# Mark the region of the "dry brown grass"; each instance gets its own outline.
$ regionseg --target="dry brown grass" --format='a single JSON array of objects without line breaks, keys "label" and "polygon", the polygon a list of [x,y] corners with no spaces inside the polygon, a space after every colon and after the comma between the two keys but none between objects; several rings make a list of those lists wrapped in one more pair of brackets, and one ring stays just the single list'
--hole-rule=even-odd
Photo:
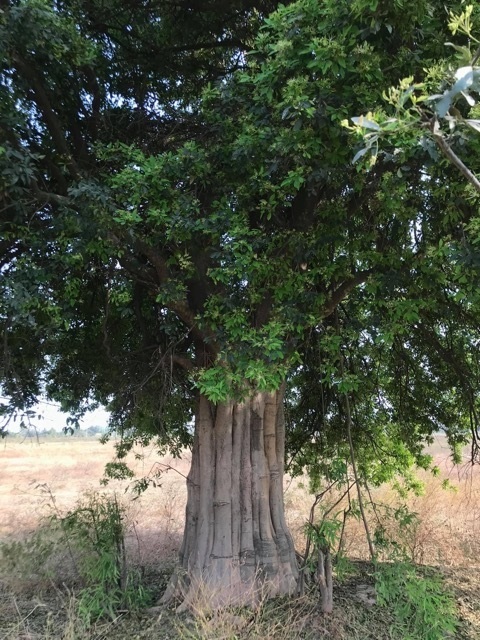
[{"label": "dry brown grass", "polygon": [[[179,546],[183,527],[189,459],[159,458],[154,449],[147,449],[139,460],[133,454],[129,461],[137,477],[150,475],[160,469],[164,470],[156,488],[152,486],[135,501],[126,490],[131,482],[115,480],[106,487],[99,485],[105,466],[114,456],[113,442],[102,446],[97,440],[66,438],[55,441],[32,441],[6,440],[0,450],[0,542],[26,538],[37,528],[42,517],[55,508],[61,513],[73,508],[82,492],[95,490],[116,493],[127,506],[130,531],[128,542],[131,562],[144,568],[149,585],[159,594],[167,578],[157,567],[172,563]],[[356,587],[344,583],[336,585],[336,610],[328,622],[318,613],[318,606],[312,599],[290,604],[267,604],[253,614],[248,612],[222,617],[208,615],[177,619],[164,612],[141,622],[122,617],[111,629],[96,629],[104,638],[231,638],[296,638],[295,633],[302,629],[302,637],[340,639],[389,638],[374,630],[374,619],[380,625],[385,614],[376,608],[366,612],[349,594]],[[445,445],[440,440],[431,451],[442,473],[438,479],[424,473],[425,493],[421,496],[408,498],[408,507],[419,515],[419,525],[396,534],[408,548],[413,559],[419,563],[443,565],[448,583],[459,589],[458,580],[473,575],[466,567],[478,566],[480,561],[480,470],[466,465],[456,468],[451,465]],[[55,593],[41,592],[30,576],[2,577],[0,588],[3,603],[0,607],[0,636],[1,640],[62,638],[66,640],[96,637],[81,630],[74,613],[75,594],[57,581]],[[305,524],[313,499],[306,488],[307,482],[286,480],[285,498],[288,521],[299,549],[305,544]],[[362,523],[352,518],[346,528],[344,550],[349,557],[367,559],[368,555]],[[476,638],[474,628],[479,625],[480,613],[472,595],[478,581],[458,597],[459,607],[469,629],[461,638]],[[399,497],[389,488],[383,487],[372,492],[376,501],[392,506],[399,504]],[[335,496],[326,497],[318,509],[327,508]],[[442,480],[448,479],[454,489],[442,489]],[[371,526],[375,526],[375,516],[371,513]],[[365,582],[369,577],[361,576],[357,581]],[[339,505],[333,512],[341,511],[343,505]]]},{"label": "dry brown grass", "polygon": [[[459,466],[453,465],[445,440],[439,437],[430,452],[441,473],[436,477],[428,472],[419,471],[417,475],[424,485],[423,492],[417,496],[411,494],[404,500],[390,485],[371,490],[373,501],[379,505],[377,511],[369,510],[368,515],[370,528],[372,532],[381,522],[390,538],[400,543],[406,550],[412,561],[420,564],[444,566],[480,566],[480,467],[471,465],[468,461],[468,452],[465,453],[465,461]],[[298,549],[303,550],[305,523],[313,499],[308,490],[308,479],[294,481],[288,485],[285,495],[287,518]],[[370,559],[363,524],[359,519],[349,518],[346,525],[343,550],[348,557],[364,560]],[[409,527],[399,528],[398,523],[392,516],[392,510],[405,503],[409,511],[417,515],[418,520]],[[323,498],[317,509],[317,517],[330,508],[339,497],[339,492],[332,491]],[[345,498],[330,514],[341,518],[348,504]],[[351,496],[355,499],[357,494],[353,490]],[[391,516],[386,515],[389,507]],[[447,489],[444,481],[448,481]]]},{"label": "dry brown grass", "polygon": [[128,512],[132,527],[132,547],[136,547],[142,563],[146,562],[150,555],[152,560],[172,556],[178,547],[178,541],[182,530],[186,497],[185,479],[189,466],[188,459],[159,458],[153,448],[141,451],[142,457],[137,459],[133,454],[127,460],[138,478],[151,475],[160,470],[164,471],[154,487],[150,486],[136,501],[126,492],[132,481],[112,481],[104,488],[100,483],[106,464],[114,458],[114,446],[112,442],[103,445],[93,439],[78,439],[65,436],[64,440],[22,441],[15,439],[3,441],[0,451],[0,508],[2,515],[0,526],[0,540],[10,540],[28,535],[36,529],[42,517],[49,515],[54,508],[61,514],[74,507],[80,495],[88,491],[99,490],[124,496],[124,502],[128,503]]},{"label": "dry brown grass", "polygon": [[[102,445],[96,440],[65,437],[62,441],[6,439],[0,450],[0,540],[9,540],[27,535],[36,529],[42,516],[49,514],[54,506],[61,514],[73,507],[81,494],[86,491],[99,490],[123,495],[123,501],[128,504],[129,519],[132,524],[130,546],[139,564],[144,565],[173,557],[178,549],[183,523],[186,498],[186,477],[190,462],[188,454],[181,460],[159,457],[153,447],[142,451],[139,459],[132,454],[128,461],[137,477],[150,476],[159,470],[163,471],[156,487],[151,487],[135,501],[126,491],[131,482],[113,480],[103,489],[100,484],[105,466],[114,456],[113,442]],[[480,562],[480,468],[464,464],[458,467],[452,465],[444,439],[439,438],[430,451],[442,473],[436,478],[426,473],[419,474],[425,486],[423,495],[408,497],[408,508],[419,515],[419,524],[396,534],[408,548],[413,560],[420,563],[451,566],[476,565]],[[296,480],[291,483],[287,478],[285,499],[288,521],[299,550],[304,546],[305,524],[313,498],[308,491],[308,482]],[[348,556],[364,559],[368,557],[362,523],[351,518],[346,527],[344,549]],[[372,491],[375,502],[393,507],[402,501],[389,486]],[[319,514],[336,500],[336,494],[325,497],[318,510]],[[345,506],[345,501],[331,513],[340,513]],[[450,489],[443,489],[444,479],[449,479]],[[376,517],[371,513],[371,527],[376,527]]]}]

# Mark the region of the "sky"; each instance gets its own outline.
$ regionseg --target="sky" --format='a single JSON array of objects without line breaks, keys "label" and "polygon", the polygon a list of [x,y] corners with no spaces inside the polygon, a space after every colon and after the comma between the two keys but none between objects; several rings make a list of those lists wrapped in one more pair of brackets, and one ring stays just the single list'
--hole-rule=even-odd
[{"label": "sky", "polygon": [[[36,417],[31,420],[32,426],[36,427],[39,431],[46,430],[53,428],[60,431],[66,426],[66,420],[69,414],[63,413],[58,409],[58,405],[46,401],[42,401],[33,408],[36,414],[41,416],[41,418]],[[110,415],[103,409],[98,409],[88,413],[84,417],[80,422],[80,428],[85,429],[92,426],[97,426],[106,427]],[[18,422],[9,424],[9,431],[18,431],[19,429]]]}]

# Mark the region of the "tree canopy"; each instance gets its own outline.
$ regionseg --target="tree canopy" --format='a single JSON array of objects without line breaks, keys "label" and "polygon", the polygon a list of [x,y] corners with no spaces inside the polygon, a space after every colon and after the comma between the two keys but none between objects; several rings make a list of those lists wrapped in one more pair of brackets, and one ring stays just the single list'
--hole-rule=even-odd
[{"label": "tree canopy", "polygon": [[[421,358],[458,358],[457,339],[468,352],[474,326],[476,252],[467,230],[476,226],[477,201],[462,179],[424,148],[404,148],[382,156],[369,170],[352,163],[356,144],[341,125],[343,119],[384,106],[382,94],[408,73],[438,92],[449,38],[447,14],[426,1],[408,9],[403,2],[290,3],[266,19],[271,3],[164,3],[54,3],[39,1],[6,3],[2,15],[2,251],[4,351],[3,388],[15,406],[27,408],[44,389],[71,410],[94,401],[110,403],[119,421],[150,423],[163,402],[162,388],[188,401],[193,384],[217,401],[234,389],[240,393],[245,382],[271,389],[303,358],[304,345],[322,341],[332,327],[332,311],[347,300],[354,311],[349,330],[363,332],[362,347],[371,342],[391,355],[397,353],[405,367],[415,351],[405,338],[418,341],[412,380],[433,385],[433,365],[421,365]],[[474,389],[474,371],[466,370],[462,378]],[[444,414],[434,428],[452,425]],[[405,407],[418,415],[412,397]],[[424,394],[418,396],[445,398],[445,393]],[[433,419],[432,407],[420,413]],[[329,389],[328,375],[320,374]]]},{"label": "tree canopy", "polygon": [[[473,438],[472,456],[478,455],[479,311],[478,193],[451,162],[434,152],[432,138],[404,128],[391,147],[367,139],[369,153],[344,122],[364,114],[376,114],[353,122],[370,133],[388,120],[394,90],[405,77],[429,95],[444,91],[458,50],[466,46],[464,32],[451,33],[444,4],[436,1],[300,0],[284,4],[258,0],[87,1],[20,0],[1,3],[0,24],[1,321],[3,338],[1,361],[4,417],[30,408],[43,393],[77,415],[99,402],[112,410],[112,426],[140,440],[152,437],[177,450],[192,440],[187,424],[198,393],[215,405],[278,389],[287,380],[287,447],[292,471],[309,467],[313,475],[334,473],[333,458],[348,454],[344,398],[353,405],[353,440],[364,476],[377,483],[415,463],[427,465],[422,446],[435,431],[444,430],[454,446]],[[479,137],[464,135],[452,141],[475,173],[479,168]],[[462,118],[471,121],[478,87],[474,84]],[[452,1],[447,9],[460,16],[463,4]],[[478,22],[480,5],[472,3],[471,19]]]}]

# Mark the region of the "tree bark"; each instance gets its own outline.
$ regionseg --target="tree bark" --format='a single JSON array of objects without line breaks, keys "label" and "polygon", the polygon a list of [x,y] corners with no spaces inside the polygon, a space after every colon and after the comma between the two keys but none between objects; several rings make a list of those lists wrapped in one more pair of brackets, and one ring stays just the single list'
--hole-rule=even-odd
[{"label": "tree bark", "polygon": [[318,557],[316,577],[320,589],[321,605],[321,611],[326,614],[332,613],[333,609],[333,583],[332,566],[331,553],[329,549],[318,549]]},{"label": "tree bark", "polygon": [[180,568],[173,577],[162,600],[165,603],[176,597],[182,598],[181,610],[193,606],[200,596],[207,606],[214,608],[236,604],[254,604],[261,598],[294,593],[297,585],[298,572],[293,542],[285,521],[283,496],[284,442],[283,389],[272,393],[257,393],[242,403],[228,402],[214,405],[201,395],[198,401],[195,420],[195,432],[191,467],[187,482],[188,494],[184,536],[180,554]]}]

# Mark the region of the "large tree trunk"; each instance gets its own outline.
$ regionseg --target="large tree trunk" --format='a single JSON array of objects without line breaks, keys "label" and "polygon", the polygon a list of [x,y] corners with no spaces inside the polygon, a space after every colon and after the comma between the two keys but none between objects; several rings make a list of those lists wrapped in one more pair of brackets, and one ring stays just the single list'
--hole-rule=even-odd
[{"label": "large tree trunk", "polygon": [[199,398],[196,414],[192,464],[188,479],[188,496],[184,537],[180,555],[180,569],[173,578],[163,598],[164,603],[179,595],[183,599],[182,609],[191,605],[200,592],[213,608],[231,604],[253,604],[261,597],[293,593],[296,589],[298,573],[293,542],[285,521],[283,496],[284,438],[283,389],[274,393],[258,393],[242,403],[228,402],[214,405],[203,396]]}]

